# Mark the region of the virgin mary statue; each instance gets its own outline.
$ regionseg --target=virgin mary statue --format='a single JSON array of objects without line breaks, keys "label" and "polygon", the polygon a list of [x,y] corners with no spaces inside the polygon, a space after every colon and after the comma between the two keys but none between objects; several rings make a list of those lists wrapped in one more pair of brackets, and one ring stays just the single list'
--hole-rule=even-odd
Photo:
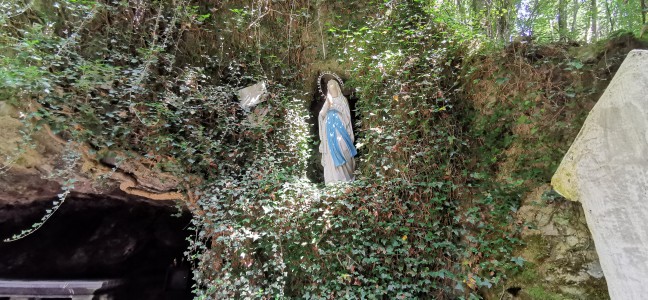
[{"label": "virgin mary statue", "polygon": [[[348,101],[341,91],[342,81],[336,74],[326,73],[319,77],[319,82],[320,90],[325,97],[325,102],[320,112],[318,117],[320,144],[319,151],[322,155],[321,161],[324,171],[324,177],[325,183],[329,183],[339,181],[352,181],[354,177],[355,162],[354,157],[358,154],[354,145],[354,137],[349,106]],[[321,87],[325,84],[325,88]]]}]

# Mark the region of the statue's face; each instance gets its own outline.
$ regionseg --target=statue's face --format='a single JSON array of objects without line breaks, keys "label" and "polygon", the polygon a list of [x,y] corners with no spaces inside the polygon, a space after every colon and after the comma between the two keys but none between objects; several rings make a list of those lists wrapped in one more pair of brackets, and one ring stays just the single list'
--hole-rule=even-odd
[{"label": "statue's face", "polygon": [[327,84],[327,87],[328,93],[335,97],[339,96],[340,92],[340,88],[338,83],[334,80],[329,80]]}]

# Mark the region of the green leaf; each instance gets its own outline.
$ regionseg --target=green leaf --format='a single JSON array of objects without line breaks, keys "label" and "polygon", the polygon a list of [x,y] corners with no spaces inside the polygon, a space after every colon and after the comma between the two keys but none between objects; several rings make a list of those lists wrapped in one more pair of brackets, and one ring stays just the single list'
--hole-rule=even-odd
[{"label": "green leaf", "polygon": [[523,266],[525,261],[525,259],[521,257],[517,256],[519,257],[515,257],[511,258],[511,261],[520,266]]},{"label": "green leaf", "polygon": [[506,77],[499,77],[501,78],[497,78],[495,82],[499,85],[502,85],[510,80],[510,78]]}]

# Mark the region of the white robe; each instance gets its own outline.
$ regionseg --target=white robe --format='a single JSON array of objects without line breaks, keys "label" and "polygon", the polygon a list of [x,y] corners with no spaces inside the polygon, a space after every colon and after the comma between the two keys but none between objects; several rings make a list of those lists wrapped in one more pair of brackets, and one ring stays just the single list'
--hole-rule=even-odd
[{"label": "white robe", "polygon": [[346,161],[342,166],[335,167],[332,156],[329,149],[326,128],[326,120],[327,114],[330,109],[334,109],[339,112],[340,118],[343,123],[353,143],[355,141],[351,121],[350,111],[347,99],[340,93],[338,97],[334,97],[330,106],[325,103],[318,117],[320,144],[319,151],[322,155],[321,163],[324,169],[324,177],[325,183],[329,183],[337,181],[351,181],[355,178],[353,174],[355,167],[355,162],[343,138],[338,133],[337,138],[339,146]]}]

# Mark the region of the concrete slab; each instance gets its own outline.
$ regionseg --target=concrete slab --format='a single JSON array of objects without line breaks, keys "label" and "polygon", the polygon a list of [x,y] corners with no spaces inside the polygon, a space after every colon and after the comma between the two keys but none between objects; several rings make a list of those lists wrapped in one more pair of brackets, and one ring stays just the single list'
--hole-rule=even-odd
[{"label": "concrete slab", "polygon": [[122,285],[122,281],[118,280],[63,280],[59,281],[55,280],[6,280],[0,279],[0,297],[8,297],[13,300],[24,299],[69,298],[75,300],[91,300],[95,297],[101,299],[108,299],[108,297],[102,296],[105,292]]}]

